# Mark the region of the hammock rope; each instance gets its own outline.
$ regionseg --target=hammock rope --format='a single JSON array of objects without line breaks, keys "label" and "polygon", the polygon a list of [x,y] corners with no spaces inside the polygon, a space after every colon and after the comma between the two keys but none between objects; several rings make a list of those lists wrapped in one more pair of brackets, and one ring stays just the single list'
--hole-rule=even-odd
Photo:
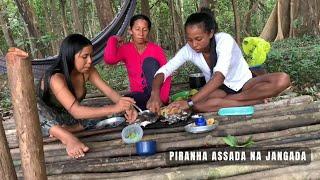
[{"label": "hammock rope", "polygon": [[[120,10],[116,15],[115,17],[108,26],[103,29],[96,37],[91,40],[93,45],[94,52],[93,53],[93,64],[95,65],[101,62],[103,58],[103,53],[106,42],[109,37],[113,35],[120,35],[124,34],[125,31],[134,12],[136,4],[136,0],[125,0]],[[32,60],[32,67],[35,79],[40,79],[43,74],[48,67],[54,63],[57,59],[57,55],[53,56],[51,56],[46,58],[40,59],[36,59]],[[0,61],[0,74],[6,73],[6,65],[5,58],[1,56]]]}]

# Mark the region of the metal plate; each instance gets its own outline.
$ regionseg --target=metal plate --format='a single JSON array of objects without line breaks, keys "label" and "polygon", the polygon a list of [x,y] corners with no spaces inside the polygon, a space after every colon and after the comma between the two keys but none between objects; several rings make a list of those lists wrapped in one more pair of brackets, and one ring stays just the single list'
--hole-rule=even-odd
[{"label": "metal plate", "polygon": [[211,125],[201,126],[194,125],[196,124],[194,123],[189,124],[184,127],[187,132],[194,133],[202,133],[211,131],[217,127],[218,125],[218,121],[215,121],[215,123]]},{"label": "metal plate", "polygon": [[173,114],[165,116],[162,116],[165,118],[159,121],[163,122],[168,122],[169,125],[175,123],[182,121],[187,121],[191,114],[192,113],[188,111],[184,111],[182,112],[177,114]]},{"label": "metal plate", "polygon": [[145,127],[146,125],[154,123],[159,119],[159,116],[156,114],[148,110],[143,110],[145,111],[140,112],[135,122],[136,123]]},{"label": "metal plate", "polygon": [[102,120],[96,124],[96,128],[103,128],[108,126],[112,127],[116,127],[123,123],[124,121],[125,123],[125,118],[123,117],[113,117],[111,118],[107,118],[109,119]]}]

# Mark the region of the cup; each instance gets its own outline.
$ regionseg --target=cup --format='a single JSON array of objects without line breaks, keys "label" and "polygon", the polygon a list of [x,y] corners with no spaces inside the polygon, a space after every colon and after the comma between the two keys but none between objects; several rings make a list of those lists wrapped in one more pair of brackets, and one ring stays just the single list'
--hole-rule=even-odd
[{"label": "cup", "polygon": [[156,153],[156,141],[154,140],[149,140],[147,141],[140,141],[135,144],[136,146],[136,153],[141,156],[147,156],[152,155]]},{"label": "cup", "polygon": [[200,117],[195,119],[195,124],[198,126],[206,126],[207,125],[206,121],[204,117]]}]

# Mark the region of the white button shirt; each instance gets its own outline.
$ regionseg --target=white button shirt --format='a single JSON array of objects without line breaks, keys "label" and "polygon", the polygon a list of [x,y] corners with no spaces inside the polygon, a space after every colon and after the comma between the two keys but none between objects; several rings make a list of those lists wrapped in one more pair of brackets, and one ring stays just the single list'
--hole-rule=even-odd
[{"label": "white button shirt", "polygon": [[[217,61],[216,65],[213,70],[213,72],[220,72],[225,76],[224,84],[231,89],[235,91],[239,91],[244,85],[248,80],[252,78],[252,74],[247,63],[244,58],[242,54],[241,50],[235,41],[232,36],[226,33],[221,32],[216,34],[215,35],[216,47],[217,57]],[[187,61],[190,61],[200,69],[204,75],[207,83],[212,77],[211,76],[210,69],[202,53],[198,53],[191,48],[188,43],[179,50],[177,54],[156,72],[155,76],[160,73],[164,73],[164,80],[169,76]]]}]

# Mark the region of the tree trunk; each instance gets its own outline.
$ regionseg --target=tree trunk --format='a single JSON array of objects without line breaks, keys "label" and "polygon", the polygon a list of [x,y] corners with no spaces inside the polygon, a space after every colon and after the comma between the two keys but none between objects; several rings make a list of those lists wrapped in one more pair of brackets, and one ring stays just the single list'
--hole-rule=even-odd
[{"label": "tree trunk", "polygon": [[183,44],[182,33],[183,26],[182,25],[181,18],[177,12],[177,8],[175,2],[176,1],[169,1],[169,7],[171,15],[172,25],[172,35],[173,35],[172,39],[174,39],[175,46],[174,47],[174,52],[175,52],[182,47]]},{"label": "tree trunk", "polygon": [[244,18],[245,19],[244,22],[244,31],[246,36],[251,36],[250,28],[251,24],[251,16],[253,12],[256,12],[259,6],[259,4],[261,4],[260,0],[256,1],[254,0],[250,0],[250,7],[248,11],[248,12],[245,13]]},{"label": "tree trunk", "polygon": [[240,29],[241,25],[240,27],[240,17],[238,11],[238,5],[237,0],[232,0],[232,3],[234,15],[235,31],[236,40],[239,45],[241,44]]},{"label": "tree trunk", "polygon": [[77,1],[75,0],[71,0],[71,4],[73,17],[74,25],[74,29],[75,31],[81,33],[82,35],[84,31],[83,30],[83,25],[82,27],[79,15],[79,12],[77,4]]},{"label": "tree trunk", "polygon": [[210,8],[208,9],[214,10],[215,4],[215,0],[201,0],[198,7],[198,11],[203,7]]},{"label": "tree trunk", "polygon": [[56,39],[52,40],[52,46],[53,54],[51,55],[54,55],[58,53],[60,43],[61,39],[60,37],[63,35],[63,29],[61,25],[62,21],[57,19],[59,19],[59,15],[57,11],[56,2],[57,1],[50,0],[46,0],[47,7],[48,11],[48,15],[51,23],[46,23],[49,24],[50,24],[52,34],[55,38]]},{"label": "tree trunk", "polygon": [[24,175],[25,180],[43,180],[47,179],[46,174],[42,138],[42,134],[40,129],[40,125],[35,94],[34,80],[32,72],[31,61],[28,60],[28,54],[20,50],[15,48],[10,48],[6,56],[6,61],[8,72],[8,80],[11,93],[11,97],[13,105],[14,113],[14,117],[16,124],[17,134],[19,138],[19,144],[22,160],[22,164]]},{"label": "tree trunk", "polygon": [[100,27],[101,30],[107,26],[112,20],[114,16],[114,14],[112,6],[112,1],[108,0],[95,0],[95,6],[97,10],[97,15],[99,19]]},{"label": "tree trunk", "polygon": [[[47,22],[46,25],[46,29],[47,33],[48,33],[52,36],[54,36],[53,28],[52,27],[52,23],[50,22],[55,22],[51,20],[51,17],[53,16],[49,16],[50,12],[50,9],[52,9],[48,7],[50,7],[48,3],[48,0],[43,0],[43,5],[45,17],[45,21]],[[50,50],[49,54],[53,55],[56,52],[54,48],[55,48],[55,45],[54,40],[51,40],[50,43],[50,47],[49,45]]]},{"label": "tree trunk", "polygon": [[38,43],[36,40],[38,40],[42,37],[41,36],[40,30],[38,24],[38,20],[36,16],[35,17],[34,9],[29,4],[27,0],[15,0],[16,4],[23,19],[25,23],[31,37],[31,38],[35,38],[35,41],[34,41],[32,42],[36,45],[33,47],[38,48],[34,51],[36,51],[36,57],[41,58],[42,58],[45,53],[45,50],[42,48],[44,47],[42,43],[38,41]]},{"label": "tree trunk", "polygon": [[279,0],[273,10],[260,36],[261,37],[269,41],[281,40],[285,38],[292,37],[298,37],[306,34],[311,35],[316,35],[316,36],[320,35],[320,24],[319,26],[320,18],[320,1],[316,0]]},{"label": "tree trunk", "polygon": [[[149,1],[147,0],[141,0],[141,13],[145,15],[151,19],[151,22],[153,22],[153,20],[151,18],[150,10]],[[156,28],[151,28],[149,34],[149,40],[152,41],[155,39],[154,29]],[[155,27],[154,25],[153,27]]]},{"label": "tree trunk", "polygon": [[[66,11],[65,9],[66,5],[65,7],[66,3],[66,0],[60,0],[61,8],[62,24],[64,36],[67,36],[68,34],[68,29],[66,15]],[[49,0],[52,2],[53,2],[53,0]]]},{"label": "tree trunk", "polygon": [[17,178],[17,177],[14,166],[12,162],[12,158],[9,149],[8,144],[3,126],[2,122],[3,120],[1,116],[0,117],[0,168],[0,175],[1,179],[8,180],[16,180]]},{"label": "tree trunk", "polygon": [[29,41],[29,44],[25,45],[28,46],[24,48],[30,48],[31,56],[32,57],[36,57],[35,52],[36,54],[36,45],[34,41],[32,36],[31,35],[26,23],[22,23],[24,24],[24,28],[26,32],[27,36],[26,41]]},{"label": "tree trunk", "polygon": [[5,40],[6,40],[8,47],[11,47],[16,46],[16,45],[12,36],[12,33],[9,27],[7,26],[9,26],[7,14],[6,14],[4,6],[2,1],[0,1],[0,25],[1,25]]},{"label": "tree trunk", "polygon": [[[82,34],[87,37],[88,37],[87,31],[86,31],[85,27],[90,25],[89,24],[89,22],[87,26],[86,24],[86,18],[88,15],[88,13],[89,11],[84,10],[80,12],[81,16]],[[90,8],[90,7],[87,1],[88,0],[83,0],[83,3],[82,1],[83,5],[81,6],[88,7],[89,10]]]}]

